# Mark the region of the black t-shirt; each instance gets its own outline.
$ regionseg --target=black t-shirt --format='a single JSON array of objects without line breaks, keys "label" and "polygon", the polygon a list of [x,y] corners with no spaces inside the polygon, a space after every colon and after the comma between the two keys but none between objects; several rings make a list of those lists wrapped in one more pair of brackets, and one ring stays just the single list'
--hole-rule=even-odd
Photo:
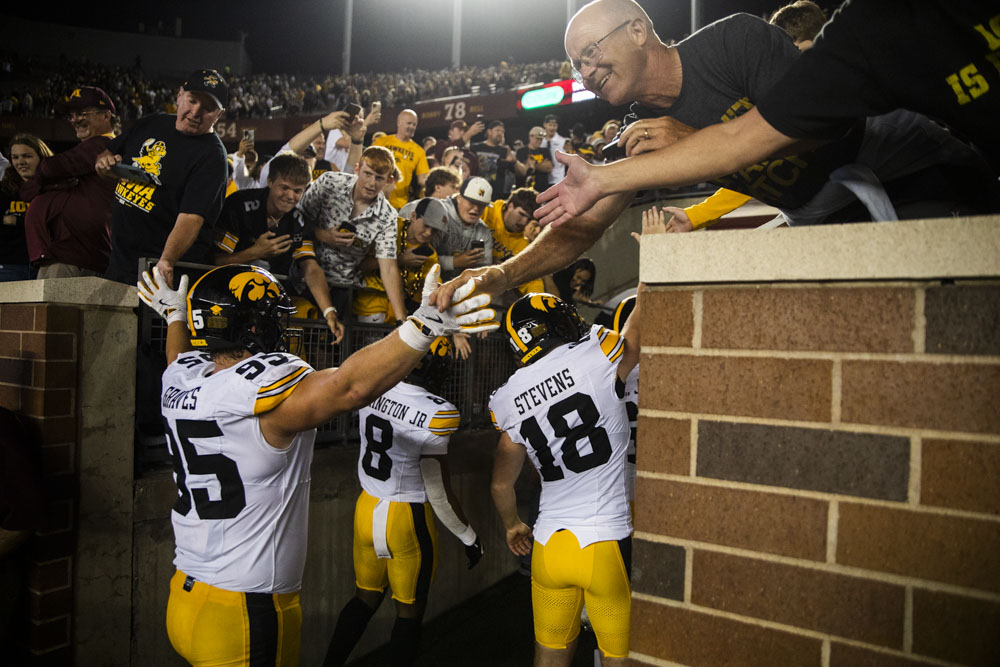
[{"label": "black t-shirt", "polygon": [[[799,57],[800,53],[784,31],[748,14],[735,14],[707,26],[676,45],[682,66],[682,83],[680,95],[670,108],[659,109],[633,104],[625,121],[625,125],[638,119],[670,116],[697,129],[732,120],[750,110],[765,93]],[[857,158],[864,122],[858,122],[838,141],[807,154],[764,161],[714,181],[719,185],[754,197],[777,208],[794,209],[806,204],[827,181],[830,171]]]},{"label": "black t-shirt", "polygon": [[139,166],[156,179],[156,184],[150,186],[121,180],[116,185],[112,224],[112,249],[106,278],[127,283],[135,283],[138,259],[144,257],[159,258],[179,213],[194,214],[204,217],[204,223],[197,239],[181,260],[189,262],[210,263],[212,234],[211,230],[221,210],[228,173],[225,149],[219,137],[213,132],[202,135],[188,135],[175,130],[175,115],[155,114],[140,119],[122,135],[109,142],[108,148],[112,153],[122,155],[122,164]]},{"label": "black t-shirt", "polygon": [[[2,223],[0,223],[0,264],[25,265],[29,264],[25,232],[25,217],[29,203],[21,200],[19,196],[0,193],[0,207],[2,207]],[[11,165],[7,169],[14,169]]]},{"label": "black t-shirt", "polygon": [[942,121],[988,154],[995,164],[1000,163],[1000,23],[1000,6],[980,0],[869,0],[844,3],[808,51],[759,102],[759,111],[770,125],[790,137],[836,138],[852,120],[905,107]]},{"label": "black t-shirt", "polygon": [[[269,230],[266,209],[269,188],[239,190],[226,198],[222,213],[215,227],[215,246],[217,252],[235,253],[251,247],[259,236]],[[270,257],[255,263],[276,274],[289,275],[293,260],[301,260],[308,257],[315,259],[313,239],[307,232],[304,218],[300,210],[294,207],[289,213],[285,214],[271,230],[277,236],[290,235],[292,243],[288,251],[276,257]]]},{"label": "black t-shirt", "polygon": [[[536,149],[532,149],[526,146],[518,150],[516,156],[519,162],[526,163],[529,158],[534,161],[536,165],[546,160],[551,160],[551,155],[548,149],[540,147]],[[524,185],[535,189],[536,191],[541,192],[549,187],[549,173],[536,172],[526,177]]]},{"label": "black t-shirt", "polygon": [[507,183],[509,173],[512,184],[513,180],[513,174],[510,163],[503,162],[507,155],[509,149],[506,145],[494,146],[483,142],[470,145],[471,151],[477,155],[479,176],[487,179],[493,188],[493,200],[504,198],[509,190],[511,185]]}]

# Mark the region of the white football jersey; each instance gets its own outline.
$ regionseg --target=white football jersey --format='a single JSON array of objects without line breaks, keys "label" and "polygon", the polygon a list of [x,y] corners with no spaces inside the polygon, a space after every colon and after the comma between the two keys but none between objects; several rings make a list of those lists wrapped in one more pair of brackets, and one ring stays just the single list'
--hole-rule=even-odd
[{"label": "white football jersey", "polygon": [[311,463],[316,430],[299,433],[287,449],[273,448],[263,437],[257,416],[278,406],[313,369],[297,356],[283,353],[258,354],[218,373],[208,354],[191,352],[180,355],[163,373],[161,407],[167,426],[178,497],[171,514],[176,544],[175,566],[195,579],[226,590],[245,592],[286,593],[300,589],[305,560]]},{"label": "white football jersey", "polygon": [[638,393],[639,365],[637,364],[630,372],[626,379],[624,400],[625,400],[630,429],[629,444],[626,456],[626,484],[629,500],[633,502],[635,498],[636,460],[636,437],[638,410]]},{"label": "white football jersey", "polygon": [[401,382],[358,412],[361,446],[358,464],[358,474],[363,488],[369,495],[386,501],[423,503],[427,501],[420,465],[421,455],[446,455],[450,437],[459,427],[460,415],[454,405],[418,386]]},{"label": "white football jersey", "polygon": [[626,341],[613,331],[595,325],[581,342],[562,345],[517,372],[491,396],[490,406],[496,426],[525,448],[542,479],[539,514],[533,530],[535,540],[544,545],[553,533],[561,529],[572,530],[582,548],[594,542],[626,538],[632,531],[627,497],[624,466],[630,431],[625,403],[616,390],[617,368]]}]

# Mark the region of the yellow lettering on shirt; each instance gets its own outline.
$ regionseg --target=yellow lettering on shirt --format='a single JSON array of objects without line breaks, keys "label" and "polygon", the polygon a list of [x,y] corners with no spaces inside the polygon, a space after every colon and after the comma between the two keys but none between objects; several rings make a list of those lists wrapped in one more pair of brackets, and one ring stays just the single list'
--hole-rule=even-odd
[{"label": "yellow lettering on shirt", "polygon": [[154,208],[155,204],[152,200],[156,187],[122,180],[116,185],[115,194],[117,200],[121,203],[148,212]]}]

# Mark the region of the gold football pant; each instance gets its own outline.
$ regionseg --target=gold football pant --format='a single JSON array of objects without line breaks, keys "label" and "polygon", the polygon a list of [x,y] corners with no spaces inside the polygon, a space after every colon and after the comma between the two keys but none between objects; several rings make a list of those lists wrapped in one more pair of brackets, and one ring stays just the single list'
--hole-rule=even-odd
[{"label": "gold football pant", "polygon": [[629,650],[631,538],[593,543],[581,549],[575,535],[569,529],[553,533],[547,544],[534,543],[532,555],[532,602],[536,641],[543,646],[555,649],[563,649],[578,637],[580,626],[580,612],[584,601],[600,648],[606,657],[627,657]]},{"label": "gold football pant", "polygon": [[192,665],[208,667],[225,666],[275,667],[298,666],[299,659],[302,613],[298,592],[281,594],[245,593],[224,590],[189,578],[184,572],[177,571],[171,580],[167,614],[167,630],[170,641],[176,651]]},{"label": "gold football pant", "polygon": [[[391,587],[393,599],[405,604],[413,604],[419,600],[425,600],[436,567],[437,531],[432,511],[428,503],[391,502],[385,524],[373,529],[373,516],[379,499],[362,490],[356,505],[354,528],[353,557],[357,587],[362,590],[383,591],[387,585]],[[384,530],[385,539],[392,558],[377,558],[374,543],[374,529]]]}]

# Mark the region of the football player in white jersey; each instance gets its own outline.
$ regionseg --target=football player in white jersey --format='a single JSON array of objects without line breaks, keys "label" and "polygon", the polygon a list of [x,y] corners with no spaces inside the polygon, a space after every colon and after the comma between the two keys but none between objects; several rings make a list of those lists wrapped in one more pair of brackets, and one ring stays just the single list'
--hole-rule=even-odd
[{"label": "football player in white jersey", "polygon": [[[386,338],[355,353],[338,368],[318,371],[285,350],[286,316],[293,310],[282,286],[267,271],[247,265],[228,265],[206,272],[188,292],[186,275],[173,291],[156,269],[139,282],[139,297],[167,320],[167,369],[163,375],[161,401],[178,492],[172,515],[176,546],[176,572],[171,581],[166,625],[172,645],[184,659],[195,665],[298,665],[301,622],[299,594],[305,559],[311,459],[316,427],[341,413],[362,407],[404,378],[440,335],[463,329],[490,330],[493,311],[482,308],[469,320],[425,305]],[[427,295],[437,284],[438,269],[433,269],[424,285]]]},{"label": "football player in white jersey", "polygon": [[[506,313],[504,326],[520,368],[491,397],[490,408],[501,435],[493,471],[492,495],[505,526],[508,545],[517,556],[532,552],[532,602],[536,643],[535,666],[570,665],[580,629],[580,608],[585,602],[605,665],[623,665],[628,654],[630,603],[631,518],[625,480],[625,463],[630,431],[624,396],[624,381],[639,359],[638,317],[632,317],[623,335],[596,325],[588,330],[574,307],[549,294],[531,293],[516,301]],[[522,523],[517,512],[514,484],[527,454],[543,479],[539,514],[533,529]]]},{"label": "football player in white jersey", "polygon": [[436,565],[437,533],[431,508],[443,524],[464,544],[470,570],[479,562],[483,552],[477,533],[466,520],[450,489],[445,461],[449,439],[459,426],[460,416],[454,405],[439,396],[451,372],[452,351],[448,338],[438,338],[418,366],[404,380],[358,412],[362,443],[357,470],[362,487],[355,514],[353,553],[356,587],[355,597],[342,609],[323,665],[339,667],[344,664],[382,600],[387,586],[391,587],[397,615],[390,639],[391,665],[409,665],[416,659],[427,593]]}]

